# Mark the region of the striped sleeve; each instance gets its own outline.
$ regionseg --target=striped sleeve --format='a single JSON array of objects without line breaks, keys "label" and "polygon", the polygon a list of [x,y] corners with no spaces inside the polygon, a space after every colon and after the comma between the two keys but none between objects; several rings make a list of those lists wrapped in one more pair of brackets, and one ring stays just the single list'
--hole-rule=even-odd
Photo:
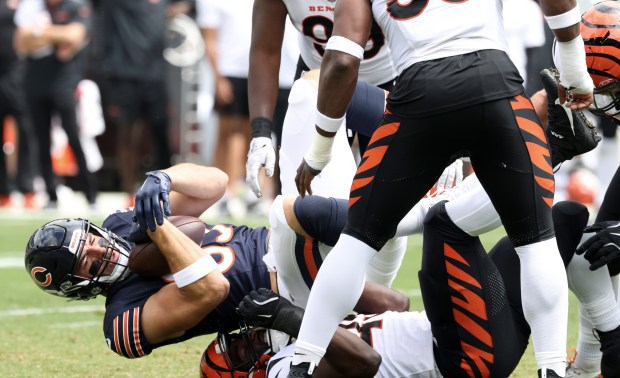
[{"label": "striped sleeve", "polygon": [[128,358],[139,358],[151,353],[152,349],[146,341],[141,329],[140,320],[140,316],[142,307],[137,307],[129,309],[114,317],[111,322],[107,323],[104,331],[106,336],[106,341],[111,350],[115,352],[119,355]]}]

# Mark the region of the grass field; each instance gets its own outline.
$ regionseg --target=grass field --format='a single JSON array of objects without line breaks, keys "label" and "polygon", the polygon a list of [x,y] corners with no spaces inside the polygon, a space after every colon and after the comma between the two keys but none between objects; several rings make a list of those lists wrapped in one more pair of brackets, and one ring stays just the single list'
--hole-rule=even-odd
[{"label": "grass field", "polygon": [[[0,343],[0,376],[7,377],[197,377],[200,356],[212,337],[208,336],[196,338],[187,342],[157,349],[150,356],[137,360],[129,360],[119,357],[106,347],[102,331],[103,298],[84,302],[70,302],[44,293],[33,284],[23,266],[23,251],[29,234],[48,219],[41,217],[8,215],[0,217],[0,334],[2,339]],[[413,310],[421,310],[421,299],[418,288],[417,275],[419,269],[421,238],[411,236],[406,258],[393,287],[411,296]],[[512,377],[536,377],[536,366],[531,346]],[[576,345],[577,329],[577,308],[575,298],[571,295],[568,347]],[[501,230],[483,236],[484,245],[489,247],[504,234]],[[255,226],[262,224],[261,220],[249,222]]]}]

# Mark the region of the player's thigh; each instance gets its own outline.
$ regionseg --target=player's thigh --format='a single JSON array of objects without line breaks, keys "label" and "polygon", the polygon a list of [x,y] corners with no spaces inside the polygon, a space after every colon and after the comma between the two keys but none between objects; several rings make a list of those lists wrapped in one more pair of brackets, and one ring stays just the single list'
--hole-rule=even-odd
[{"label": "player's thigh", "polygon": [[478,110],[483,116],[481,122],[483,126],[477,134],[478,138],[471,152],[471,160],[479,179],[492,201],[513,243],[517,246],[547,239],[553,236],[551,212],[555,186],[546,137],[529,100],[521,95],[511,99],[502,99],[477,105]]},{"label": "player's thigh", "polygon": [[386,115],[380,127],[376,130],[355,175],[350,194],[349,211],[345,232],[363,241],[377,250],[381,248],[385,242],[393,236],[399,222],[415,204],[421,199],[437,180],[450,160],[454,150],[455,138],[446,139],[442,127],[443,122],[440,118],[432,117],[417,119],[400,119],[391,115]]},{"label": "player's thigh", "polygon": [[272,205],[269,216],[270,228],[270,248],[273,254],[280,294],[287,298],[296,305],[305,308],[312,283],[322,260],[317,248],[318,241],[311,238],[306,238],[293,231],[287,222],[284,210],[283,197],[279,195]]}]

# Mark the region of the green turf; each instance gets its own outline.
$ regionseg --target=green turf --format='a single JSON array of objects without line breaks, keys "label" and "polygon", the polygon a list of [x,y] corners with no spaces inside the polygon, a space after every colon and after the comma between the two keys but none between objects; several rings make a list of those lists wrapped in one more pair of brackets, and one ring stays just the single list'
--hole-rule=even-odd
[{"label": "green turf", "polygon": [[[149,356],[138,360],[129,360],[119,357],[107,348],[102,331],[103,299],[84,302],[70,302],[45,294],[34,285],[23,267],[0,268],[0,334],[2,338],[0,345],[1,377],[197,377],[200,355],[212,337],[204,336],[181,344],[164,347],[156,350]],[[0,222],[0,259],[13,258],[21,259],[26,241],[32,230],[44,223],[45,218],[24,220],[2,218]],[[393,287],[410,294],[413,311],[422,309],[416,274],[419,269],[421,238],[411,236],[407,254]],[[536,377],[536,365],[531,346],[512,377]],[[571,296],[571,310],[569,320],[569,346],[575,346],[577,334],[577,315],[575,298]],[[483,237],[483,244],[489,247],[503,235],[503,231],[497,231]],[[264,220],[252,220],[251,224],[255,226],[264,224]],[[23,312],[30,309],[48,313],[31,314]],[[73,310],[78,312],[58,313],[58,309]]]}]

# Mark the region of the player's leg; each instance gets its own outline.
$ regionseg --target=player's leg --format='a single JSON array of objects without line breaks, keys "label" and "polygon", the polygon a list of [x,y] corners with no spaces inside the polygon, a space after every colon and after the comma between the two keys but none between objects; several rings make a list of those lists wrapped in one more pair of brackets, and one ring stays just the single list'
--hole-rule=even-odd
[{"label": "player's leg", "polygon": [[90,205],[94,205],[96,201],[97,191],[97,186],[94,174],[88,170],[86,159],[79,135],[80,131],[77,122],[75,97],[72,90],[66,89],[56,94],[54,101],[54,106],[60,117],[63,128],[67,134],[68,142],[75,157],[79,170],[79,175],[84,193],[87,200]]},{"label": "player's leg", "polygon": [[539,368],[549,368],[560,374],[564,371],[567,330],[568,292],[566,277],[554,235],[551,211],[554,192],[554,182],[546,138],[529,100],[522,95],[515,98],[488,102],[469,109],[474,117],[477,112],[482,126],[472,149],[471,161],[478,176],[499,214],[509,236],[519,255],[521,266],[521,290],[528,293],[523,298],[523,308],[531,328],[535,353]]},{"label": "player's leg", "polygon": [[428,141],[439,141],[446,131],[433,126],[434,120],[409,120],[402,122],[392,115],[386,115],[382,125],[376,131],[357,171],[351,189],[347,225],[336,245],[324,262],[313,286],[296,349],[295,365],[304,362],[317,362],[324,352],[321,345],[327,345],[334,332],[339,319],[343,318],[353,307],[359,298],[369,262],[383,246],[395,233],[398,223],[435,182],[449,161],[452,149],[448,143],[430,146]]},{"label": "player's leg", "polygon": [[48,202],[45,207],[52,208],[56,208],[58,199],[56,191],[56,177],[53,171],[51,158],[51,154],[49,148],[51,145],[51,118],[52,108],[50,102],[40,96],[34,95],[28,96],[28,103],[31,110],[32,123],[38,139],[38,149],[37,154],[39,167],[41,175],[45,183],[48,196]]},{"label": "player's leg", "polygon": [[163,169],[170,166],[171,154],[169,142],[169,118],[168,111],[169,107],[167,90],[165,81],[161,80],[143,84],[143,100],[146,106],[146,111],[145,115],[147,123],[151,131],[152,139],[154,143],[152,152],[153,152],[156,169]]},{"label": "player's leg", "polygon": [[[517,365],[527,345],[529,330],[523,316],[519,316],[520,305],[518,296],[509,296],[499,271],[486,253],[479,239],[466,234],[454,224],[446,212],[445,203],[441,202],[430,209],[425,221],[422,263],[419,278],[426,312],[430,322],[435,343],[435,358],[442,375],[446,377],[467,377],[476,376],[507,377]],[[518,268],[518,260],[513,249],[514,262]],[[517,306],[513,309],[511,299]],[[518,295],[519,286],[517,281],[516,287]]]}]

